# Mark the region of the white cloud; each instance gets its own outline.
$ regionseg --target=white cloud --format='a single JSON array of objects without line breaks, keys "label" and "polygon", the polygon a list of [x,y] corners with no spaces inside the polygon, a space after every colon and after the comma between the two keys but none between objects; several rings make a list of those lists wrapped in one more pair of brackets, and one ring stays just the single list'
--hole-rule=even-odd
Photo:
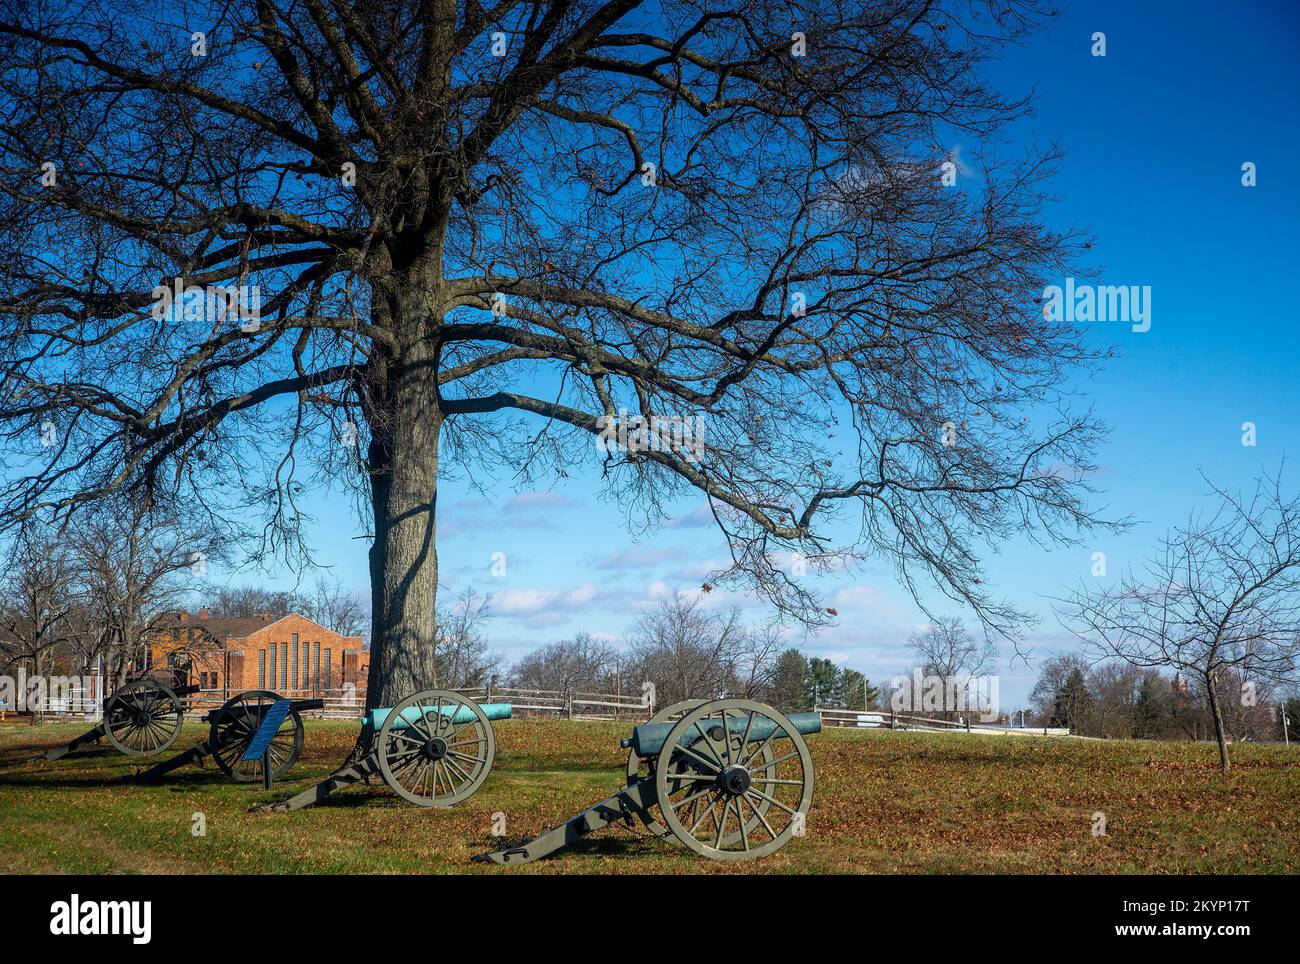
[{"label": "white cloud", "polygon": [[491,609],[494,614],[521,617],[550,612],[558,613],[569,612],[587,607],[598,595],[597,587],[590,582],[566,591],[548,591],[535,588],[507,589],[494,594]]},{"label": "white cloud", "polygon": [[554,509],[575,506],[579,504],[573,500],[559,493],[551,491],[536,491],[516,494],[505,502],[504,511],[512,513],[532,511],[542,509]]},{"label": "white cloud", "polygon": [[669,519],[665,524],[664,528],[700,528],[714,525],[715,521],[710,505],[705,504],[686,514]]},{"label": "white cloud", "polygon": [[831,596],[831,606],[839,611],[877,609],[882,605],[882,594],[875,587],[863,585],[855,585],[840,588]]},{"label": "white cloud", "polygon": [[654,548],[643,546],[632,546],[594,561],[593,568],[605,570],[617,570],[650,568],[663,562],[672,560],[682,555],[681,550],[670,548]]}]

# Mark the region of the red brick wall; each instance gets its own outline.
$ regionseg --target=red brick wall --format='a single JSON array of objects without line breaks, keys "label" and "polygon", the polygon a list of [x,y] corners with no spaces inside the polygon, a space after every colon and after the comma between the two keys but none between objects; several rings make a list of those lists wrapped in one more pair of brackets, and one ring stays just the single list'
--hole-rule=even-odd
[{"label": "red brick wall", "polygon": [[166,668],[170,652],[183,648],[192,661],[188,682],[233,693],[251,689],[269,689],[286,696],[308,696],[324,690],[336,690],[349,682],[364,691],[368,663],[360,637],[343,637],[294,613],[241,637],[224,639],[224,647],[203,641],[202,622],[191,616],[191,621],[156,633],[150,650],[153,667]]},{"label": "red brick wall", "polygon": [[[265,688],[286,695],[301,695],[323,690],[340,688],[344,682],[358,683],[357,676],[344,673],[345,661],[357,665],[365,664],[361,638],[340,636],[294,613],[240,640],[231,640],[230,647],[243,650],[242,671],[239,686],[243,689]],[[276,650],[274,661],[276,678],[271,679],[272,645]],[[365,685],[363,677],[358,685]]]}]

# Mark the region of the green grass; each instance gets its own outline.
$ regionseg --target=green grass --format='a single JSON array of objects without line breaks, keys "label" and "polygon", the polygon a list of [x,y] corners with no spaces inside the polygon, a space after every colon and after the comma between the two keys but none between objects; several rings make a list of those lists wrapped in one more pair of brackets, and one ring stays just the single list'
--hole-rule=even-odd
[{"label": "green grass", "polygon": [[[810,738],[818,782],[807,835],[760,862],[723,865],[692,856],[682,848],[619,828],[609,828],[554,858],[510,870],[470,863],[470,857],[501,844],[491,836],[493,812],[505,813],[509,837],[528,836],[568,818],[621,787],[625,752],[617,749],[627,725],[518,720],[497,723],[498,755],[494,770],[478,794],[451,810],[426,811],[403,802],[380,784],[343,791],[322,806],[295,813],[250,813],[251,806],[283,797],[328,773],[347,753],[358,729],[352,723],[308,721],[306,750],[291,779],[268,795],[258,786],[234,784],[212,769],[187,768],[154,787],[122,784],[139,764],[103,746],[58,761],[0,768],[0,871],[39,873],[408,873],[823,873],[832,872],[1295,873],[1300,871],[1300,747],[1234,746],[1234,771],[1222,776],[1213,746],[1182,743],[1122,742],[832,730]],[[66,741],[84,726],[0,723],[0,759]],[[188,724],[176,751],[202,738],[203,727]],[[1095,811],[1106,814],[1107,836],[1092,835]],[[190,833],[195,812],[206,817],[206,836]]]}]

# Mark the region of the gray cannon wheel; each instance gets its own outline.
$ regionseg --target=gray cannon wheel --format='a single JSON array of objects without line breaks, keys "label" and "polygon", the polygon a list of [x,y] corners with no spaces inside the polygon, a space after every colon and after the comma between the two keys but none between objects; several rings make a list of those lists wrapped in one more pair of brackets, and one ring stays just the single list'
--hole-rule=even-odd
[{"label": "gray cannon wheel", "polygon": [[[245,761],[240,759],[251,743],[267,712],[281,697],[273,691],[252,690],[237,694],[212,715],[208,743],[213,757],[219,767],[236,782],[253,782],[263,780],[263,759]],[[269,745],[273,779],[279,779],[287,775],[300,756],[304,741],[304,729],[301,717],[297,711],[290,711]]]},{"label": "gray cannon wheel", "polygon": [[171,746],[179,734],[183,717],[183,706],[173,690],[159,680],[145,678],[133,682],[115,691],[106,702],[104,710],[104,733],[110,744],[123,753],[134,756],[151,756],[159,753]]},{"label": "gray cannon wheel", "polygon": [[[759,829],[762,817],[771,805],[769,801],[760,799],[755,810],[747,810],[746,827],[742,828],[738,823],[721,838],[720,844],[724,846],[740,840],[743,844],[742,833],[753,833]],[[679,754],[673,765],[673,773],[677,779],[671,789],[694,783],[698,775],[706,772],[686,754]],[[640,758],[634,751],[629,751],[628,769],[628,787],[644,779],[653,780],[656,758]],[[654,715],[649,724],[675,722],[689,711],[705,704],[708,700],[694,699],[674,704]],[[675,843],[681,842],[667,827],[654,818],[652,810],[636,812],[642,823],[656,836]],[[760,746],[758,758],[750,764],[753,769],[761,767],[765,776],[772,779],[778,778],[771,744]],[[693,821],[697,810],[703,806],[703,801],[692,801],[688,814],[682,816],[683,822],[689,826]],[[733,753],[740,752],[743,733],[735,732],[730,735]],[[703,740],[704,736],[695,736],[694,743]],[[643,765],[646,772],[641,772]]]},{"label": "gray cannon wheel", "polygon": [[[685,714],[669,732],[655,769],[656,793],[663,821],[676,838],[696,853],[711,859],[728,860],[757,858],[778,850],[803,829],[812,798],[814,779],[811,756],[801,735],[784,715],[767,705],[748,699],[726,699],[709,702]],[[740,740],[724,738],[732,730],[740,732]],[[751,733],[768,733],[762,740],[751,738]]]},{"label": "gray cannon wheel", "polygon": [[[629,750],[626,772],[626,786],[630,787],[644,780],[654,780],[654,758],[643,758],[638,756],[634,750]],[[651,717],[647,724],[658,724],[674,721],[690,710],[702,705],[708,701],[701,699],[689,699],[672,704],[660,710]],[[670,831],[648,812],[639,811],[638,815],[645,827],[657,837],[675,840]]]},{"label": "gray cannon wheel", "polygon": [[378,760],[383,780],[401,797],[422,807],[449,807],[466,799],[474,793],[487,777],[495,757],[495,740],[491,723],[479,705],[468,697],[446,690],[426,690],[407,697],[388,713],[376,738]]}]

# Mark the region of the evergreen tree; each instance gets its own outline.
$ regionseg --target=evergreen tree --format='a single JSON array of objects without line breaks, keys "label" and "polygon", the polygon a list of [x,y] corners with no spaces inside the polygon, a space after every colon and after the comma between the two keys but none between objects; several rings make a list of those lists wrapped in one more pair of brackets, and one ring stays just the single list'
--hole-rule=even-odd
[{"label": "evergreen tree", "polygon": [[1300,695],[1286,699],[1283,704],[1287,723],[1287,731],[1289,740],[1293,742],[1300,741]]},{"label": "evergreen tree", "polygon": [[832,661],[822,658],[813,658],[808,661],[805,682],[805,703],[810,706],[826,705],[834,702],[837,695],[840,671]]},{"label": "evergreen tree", "polygon": [[1134,707],[1134,736],[1140,739],[1160,739],[1164,734],[1171,715],[1172,702],[1168,688],[1164,686],[1162,677],[1157,672],[1146,672],[1143,676],[1139,684]]},{"label": "evergreen tree", "polygon": [[782,652],[777,660],[772,679],[773,702],[776,708],[784,712],[793,712],[805,709],[805,695],[804,686],[809,662],[800,651],[793,647]]},{"label": "evergreen tree", "polygon": [[838,707],[853,710],[862,710],[875,708],[879,695],[879,690],[870,684],[868,679],[862,673],[845,667],[840,673],[833,702]]},{"label": "evergreen tree", "polygon": [[1055,721],[1057,725],[1078,729],[1082,724],[1087,711],[1093,701],[1084,674],[1077,666],[1069,672],[1063,684],[1058,691],[1056,700]]}]

